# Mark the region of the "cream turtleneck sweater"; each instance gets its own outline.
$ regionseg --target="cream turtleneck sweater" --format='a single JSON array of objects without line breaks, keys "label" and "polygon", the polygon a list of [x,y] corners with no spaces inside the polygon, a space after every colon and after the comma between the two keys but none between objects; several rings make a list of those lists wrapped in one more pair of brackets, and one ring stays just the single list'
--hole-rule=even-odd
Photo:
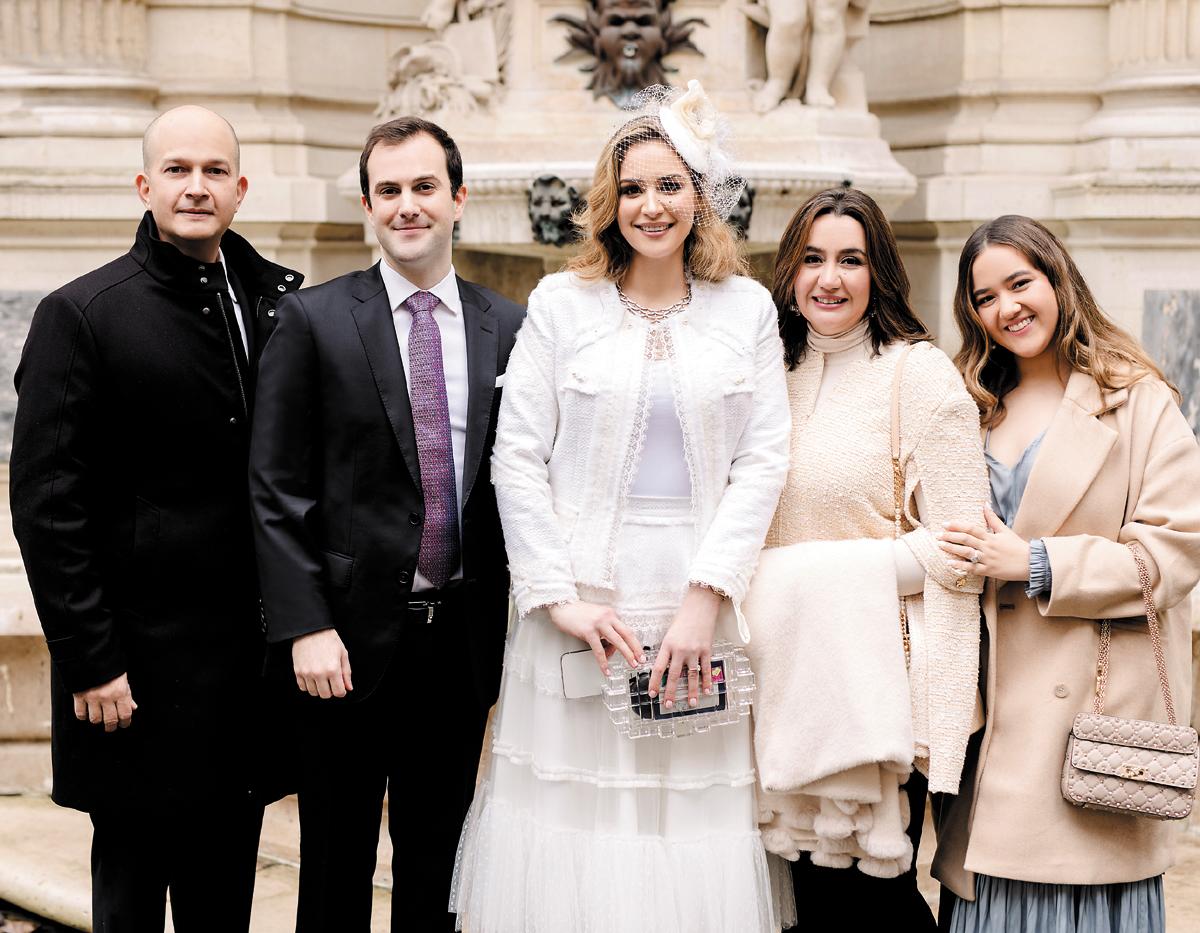
[{"label": "cream turtleneck sweater", "polygon": [[[910,592],[909,617],[920,630],[912,672],[914,733],[928,742],[930,790],[956,792],[975,710],[978,655],[978,593],[983,589],[980,577],[959,578],[949,567],[933,536],[944,521],[982,515],[988,489],[976,408],[948,357],[929,343],[919,343],[907,357],[900,387],[901,457],[905,478],[903,550],[896,548],[897,581],[902,592]],[[890,456],[890,402],[894,370],[901,344],[890,344],[873,356],[865,320],[849,332],[829,338],[809,332],[809,345],[801,362],[787,375],[793,430],[788,478],[765,543],[770,548],[804,541],[892,538],[894,502]],[[913,571],[910,556],[922,569]]]},{"label": "cream turtleneck sweater", "polygon": [[[868,320],[864,317],[858,324],[843,333],[831,336],[820,335],[809,327],[807,343],[809,350],[823,354],[823,367],[814,407],[814,413],[821,410],[833,394],[833,389],[850,366],[856,362],[870,359],[872,354]],[[894,541],[893,556],[895,561],[898,593],[903,597],[923,592],[926,571],[903,540]],[[916,491],[916,505],[919,518],[925,508],[923,491],[919,487]]]}]

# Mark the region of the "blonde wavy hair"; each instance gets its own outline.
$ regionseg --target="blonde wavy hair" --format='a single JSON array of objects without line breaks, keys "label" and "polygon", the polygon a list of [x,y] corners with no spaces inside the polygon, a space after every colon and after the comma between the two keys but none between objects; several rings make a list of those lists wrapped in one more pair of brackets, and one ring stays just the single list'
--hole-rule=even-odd
[{"label": "blonde wavy hair", "polygon": [[1179,393],[1134,337],[1112,322],[1100,308],[1083,277],[1060,240],[1040,222],[1021,215],[1004,215],[980,226],[968,237],[959,259],[957,284],[953,305],[954,316],[963,344],[954,361],[981,413],[983,427],[997,426],[1005,417],[1004,396],[1020,382],[1014,354],[989,339],[973,300],[973,264],[989,245],[1006,245],[1019,252],[1050,281],[1058,306],[1058,321],[1052,340],[1059,357],[1072,370],[1090,375],[1105,393],[1125,388],[1149,376],[1166,382],[1179,400]]},{"label": "blonde wavy hair", "polygon": [[[568,262],[567,268],[585,281],[611,280],[619,282],[629,268],[634,252],[620,231],[617,218],[620,195],[620,172],[624,157],[638,143],[659,141],[675,150],[655,117],[639,117],[623,125],[606,144],[596,167],[593,184],[576,220],[584,235],[579,253]],[[728,223],[695,224],[684,244],[684,265],[694,279],[711,282],[720,282],[732,275],[748,273],[748,264]],[[696,196],[704,204],[704,196],[696,178],[689,168]]]}]

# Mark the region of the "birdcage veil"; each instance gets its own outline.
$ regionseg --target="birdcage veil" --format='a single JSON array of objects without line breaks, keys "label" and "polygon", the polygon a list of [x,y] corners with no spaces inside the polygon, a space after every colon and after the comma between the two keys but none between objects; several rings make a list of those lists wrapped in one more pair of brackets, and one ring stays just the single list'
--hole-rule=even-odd
[{"label": "birdcage veil", "polygon": [[[634,174],[677,214],[691,212],[694,223],[700,226],[724,223],[735,208],[745,185],[745,179],[737,173],[730,151],[730,132],[728,123],[717,111],[698,81],[690,80],[686,89],[655,85],[638,92],[623,111],[622,118],[611,139],[617,165],[626,167],[624,175]],[[638,146],[648,142],[666,142],[665,147]]]}]

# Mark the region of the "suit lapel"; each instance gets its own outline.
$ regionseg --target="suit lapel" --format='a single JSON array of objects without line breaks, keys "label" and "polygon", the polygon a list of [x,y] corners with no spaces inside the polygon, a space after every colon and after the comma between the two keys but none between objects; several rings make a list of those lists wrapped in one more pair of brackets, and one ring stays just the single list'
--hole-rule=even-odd
[{"label": "suit lapel", "polygon": [[497,373],[498,339],[495,320],[490,312],[490,302],[468,282],[458,277],[459,294],[462,300],[467,351],[468,385],[468,403],[466,439],[462,483],[462,509],[469,499],[482,459],[487,438]]},{"label": "suit lapel", "polygon": [[[1072,372],[1060,407],[1048,429],[1028,480],[1027,487],[1013,524],[1014,531],[1026,540],[1053,535],[1058,532],[1091,485],[1117,439],[1117,432],[1100,421],[1093,413],[1105,406],[1099,388],[1091,377],[1079,372]],[[1123,390],[1107,399],[1107,407],[1111,408],[1122,401],[1127,393]]]},{"label": "suit lapel", "polygon": [[408,390],[390,305],[377,265],[362,274],[354,290],[355,303],[351,310],[383,407],[414,483],[420,489],[420,468]]}]

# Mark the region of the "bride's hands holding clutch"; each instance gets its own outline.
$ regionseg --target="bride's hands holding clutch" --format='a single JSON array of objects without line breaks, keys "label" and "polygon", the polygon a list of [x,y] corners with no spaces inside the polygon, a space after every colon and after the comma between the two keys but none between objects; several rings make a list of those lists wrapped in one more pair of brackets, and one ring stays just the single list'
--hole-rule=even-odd
[{"label": "bride's hands holding clutch", "polygon": [[622,623],[611,607],[580,601],[549,607],[550,620],[562,631],[583,641],[591,648],[601,670],[607,678],[610,672],[608,660],[615,651],[620,651],[631,667],[636,667],[644,658],[639,639]]},{"label": "bride's hands holding clutch", "polygon": [[723,597],[712,589],[696,584],[691,584],[678,611],[659,648],[654,667],[651,672],[649,692],[652,697],[657,695],[657,685],[661,682],[663,673],[667,672],[667,681],[663,689],[662,707],[667,709],[673,708],[679,678],[685,666],[687,670],[688,706],[696,706],[701,688],[706,695],[712,693],[711,664],[712,647],[719,608]]}]

